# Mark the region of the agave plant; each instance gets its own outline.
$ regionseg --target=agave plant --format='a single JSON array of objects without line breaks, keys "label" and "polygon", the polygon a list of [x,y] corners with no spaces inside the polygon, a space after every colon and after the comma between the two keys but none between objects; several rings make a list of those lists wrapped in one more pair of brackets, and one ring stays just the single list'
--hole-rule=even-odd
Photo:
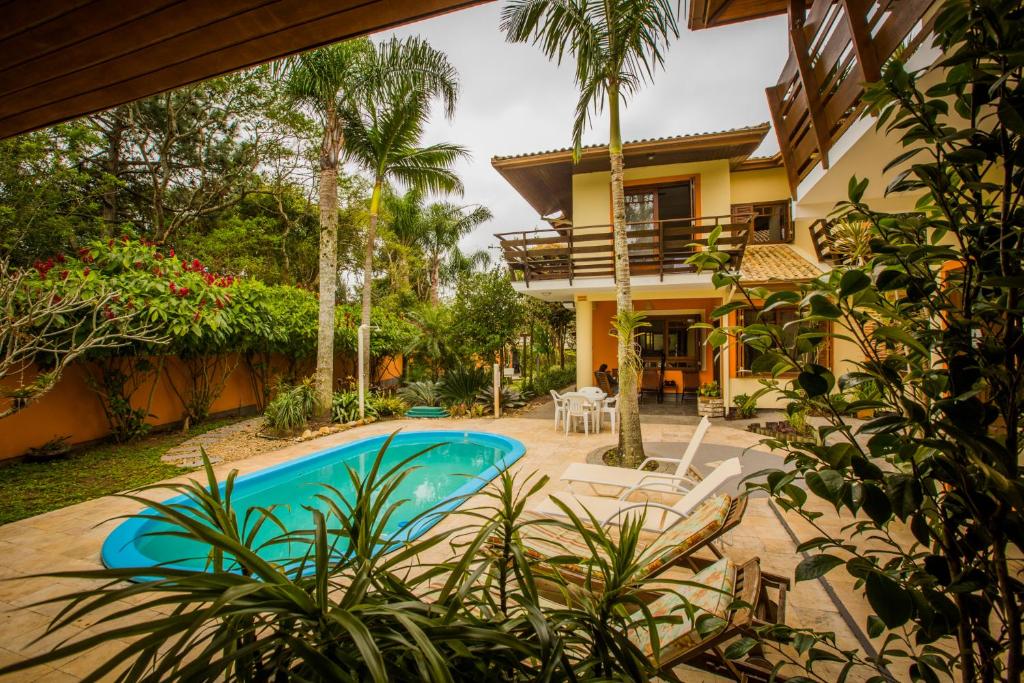
[{"label": "agave plant", "polygon": [[[360,419],[358,393],[350,391],[348,392],[337,392],[333,394],[331,412],[332,421],[338,423],[346,423]],[[364,402],[364,412],[367,417],[378,417],[379,415],[371,396],[367,396]]]},{"label": "agave plant", "polygon": [[468,406],[473,404],[480,393],[491,381],[490,374],[486,368],[468,365],[463,366],[457,366],[446,371],[440,385],[439,395],[447,404]]},{"label": "agave plant", "polygon": [[[54,633],[81,619],[94,619],[97,629],[35,657],[0,669],[0,676],[56,661],[108,642],[124,642],[84,680],[156,681],[512,681],[608,679],[644,681],[655,675],[675,681],[672,671],[658,672],[634,643],[637,630],[652,629],[667,618],[654,618],[645,610],[639,567],[650,560],[637,551],[641,520],[627,521],[616,540],[597,524],[571,516],[566,528],[584,537],[594,556],[538,560],[527,553],[520,539],[528,525],[555,523],[523,515],[528,497],[544,487],[547,477],[515,477],[506,472],[483,492],[485,503],[456,514],[451,528],[409,540],[389,536],[390,521],[404,502],[397,494],[420,452],[386,469],[383,464],[389,438],[364,476],[350,469],[351,495],[325,485],[309,515],[308,529],[287,530],[272,508],[253,508],[240,515],[232,506],[235,472],[221,486],[206,459],[205,480],[167,487],[188,499],[182,504],[153,503],[141,493],[126,496],[151,508],[146,515],[174,529],[165,533],[209,547],[207,571],[197,572],[163,566],[59,572],[48,576],[91,581],[92,587],[38,604],[65,603],[47,632]],[[585,598],[571,597],[561,607],[540,599],[536,577],[555,582],[566,596],[578,596],[561,579],[552,562],[587,563],[605,588]],[[288,561],[269,562],[260,555],[265,548],[298,548]],[[414,527],[435,520],[438,512],[430,509],[409,521]],[[275,537],[257,544],[260,529],[270,524],[281,532]],[[451,546],[450,560],[426,562],[447,543]],[[152,580],[126,584],[143,574]]]},{"label": "agave plant", "polygon": [[399,397],[408,404],[412,406],[436,406],[440,404],[439,383],[428,381],[414,381],[407,384],[399,389],[397,393]]}]

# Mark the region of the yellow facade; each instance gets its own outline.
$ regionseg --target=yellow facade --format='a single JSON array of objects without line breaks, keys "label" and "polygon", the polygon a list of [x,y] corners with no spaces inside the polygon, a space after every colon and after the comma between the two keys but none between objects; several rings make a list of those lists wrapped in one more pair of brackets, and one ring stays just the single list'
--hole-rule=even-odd
[{"label": "yellow facade", "polygon": [[[782,167],[731,170],[729,160],[722,160],[649,166],[625,170],[626,186],[670,182],[677,179],[692,178],[695,185],[696,213],[701,216],[729,216],[733,205],[790,200],[790,191],[785,171]],[[594,384],[593,372],[603,364],[613,367],[617,365],[614,339],[611,335],[610,317],[614,311],[615,288],[612,284],[596,289],[588,283],[587,292],[573,295],[577,316],[577,384],[582,387]],[[713,289],[708,278],[704,283],[684,286],[667,284],[633,291],[634,308],[661,313],[702,312],[708,321],[711,310],[729,300],[735,293]],[[612,221],[610,174],[605,171],[573,174],[572,183],[573,224],[578,230],[587,226],[607,226]],[[700,381],[719,380],[728,406],[736,395],[753,393],[761,388],[761,378],[736,373],[735,369],[736,353],[728,346],[715,357],[710,347],[702,350]],[[836,340],[833,349],[833,365],[838,374],[852,369],[851,360],[856,357],[856,348],[848,342]],[[813,245],[806,227],[811,221],[794,222],[795,238],[791,244],[805,258],[814,261]],[[758,401],[762,408],[782,407],[778,399],[770,395]],[[717,361],[718,377],[711,371]]]}]

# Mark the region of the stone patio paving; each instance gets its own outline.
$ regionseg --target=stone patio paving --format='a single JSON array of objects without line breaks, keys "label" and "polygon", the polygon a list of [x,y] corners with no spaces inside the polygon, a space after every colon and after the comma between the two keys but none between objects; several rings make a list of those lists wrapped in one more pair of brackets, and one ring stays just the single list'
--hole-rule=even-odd
[{"label": "stone patio paving", "polygon": [[[101,542],[117,523],[110,518],[137,511],[137,504],[114,497],[104,497],[0,527],[0,578],[8,579],[0,583],[0,665],[46,650],[54,644],[54,638],[34,643],[59,606],[27,607],[31,603],[80,588],[82,581],[18,578],[32,572],[99,568]],[[614,444],[615,437],[606,431],[599,435],[564,434],[554,428],[550,418],[530,415],[505,419],[406,420],[377,423],[237,461],[218,464],[215,468],[221,479],[233,468],[245,474],[329,447],[396,430],[429,430],[490,431],[522,440],[528,451],[512,468],[517,471],[535,471],[552,477],[544,492],[566,490],[566,485],[557,478],[568,463],[582,462],[593,449]],[[766,498],[752,498],[743,522],[726,540],[722,550],[739,563],[757,555],[766,571],[792,576],[794,567],[801,559],[790,533],[804,540],[818,533],[795,518],[783,525]],[[849,629],[837,606],[819,582],[801,582],[789,595],[786,622],[790,624],[834,631],[842,647],[858,647],[857,634]],[[75,681],[121,645],[114,643],[52,666],[2,680]],[[716,420],[695,460],[695,467],[706,470],[708,463],[720,460],[724,450],[715,445],[746,449],[757,445],[759,437]],[[863,625],[867,609],[863,598],[838,570],[831,586],[838,600]],[[688,442],[694,426],[674,423],[651,422],[644,425],[645,441]],[[761,452],[747,452],[743,457],[745,474],[758,470],[778,456]],[[83,622],[64,632],[63,637],[83,632],[93,624]],[[851,520],[836,518],[833,510],[828,526],[843,525]],[[713,680],[688,672],[684,680]]]}]

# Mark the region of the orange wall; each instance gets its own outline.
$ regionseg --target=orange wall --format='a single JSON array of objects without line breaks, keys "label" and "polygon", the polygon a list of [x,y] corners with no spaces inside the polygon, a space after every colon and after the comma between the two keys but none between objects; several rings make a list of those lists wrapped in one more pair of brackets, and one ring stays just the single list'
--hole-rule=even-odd
[{"label": "orange wall", "polygon": [[[613,328],[611,322],[615,314],[616,305],[614,301],[594,301],[593,316],[593,370],[597,370],[603,362],[611,368],[617,367],[617,342],[612,333]],[[691,309],[704,309],[704,322],[710,321],[710,312],[722,304],[720,298],[690,298],[688,299],[655,299],[634,301],[634,309],[641,312],[649,311],[653,314],[660,310]],[[712,350],[704,347],[703,369],[699,373],[701,383],[714,381]]]},{"label": "orange wall", "polygon": [[[0,460],[16,457],[56,437],[69,437],[69,443],[78,444],[107,437],[110,431],[100,400],[85,382],[89,367],[85,364],[74,364],[65,372],[57,386],[38,401],[9,417],[0,419]],[[134,392],[132,403],[135,408],[144,408],[151,389],[153,398],[147,423],[157,426],[179,423],[184,417],[183,405],[169,382],[169,375],[184,396],[188,385],[182,362],[175,358],[165,360],[165,371],[153,386],[153,378]],[[210,413],[236,411],[256,405],[256,397],[248,369],[243,359],[230,375],[221,394],[214,402]],[[335,376],[340,379],[353,374],[351,359],[339,356],[335,361]],[[401,359],[397,358],[386,364],[382,380],[401,375]],[[284,359],[274,358],[271,379],[286,370],[287,364]],[[312,373],[311,361],[298,364],[295,370],[299,377]],[[227,361],[233,363],[235,357],[226,357]]]}]

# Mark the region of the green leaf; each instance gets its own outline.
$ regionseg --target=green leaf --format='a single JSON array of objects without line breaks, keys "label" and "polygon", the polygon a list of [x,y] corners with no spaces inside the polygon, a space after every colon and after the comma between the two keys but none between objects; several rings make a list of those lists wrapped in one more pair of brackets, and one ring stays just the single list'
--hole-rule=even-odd
[{"label": "green leaf", "polygon": [[872,281],[866,274],[859,270],[851,270],[844,273],[840,279],[839,290],[840,297],[848,297],[870,286]]},{"label": "green leaf", "polygon": [[745,301],[732,301],[720,306],[712,311],[710,315],[711,318],[720,318],[725,316],[734,311],[750,307]]},{"label": "green leaf", "polygon": [[810,310],[812,315],[832,319],[838,319],[841,315],[840,309],[826,297],[819,294],[810,296]]},{"label": "green leaf", "polygon": [[896,628],[903,625],[910,618],[913,606],[912,598],[909,593],[887,575],[875,571],[868,574],[865,585],[866,594],[870,605],[877,615],[888,628]]},{"label": "green leaf", "polygon": [[759,643],[756,639],[748,637],[744,637],[732,643],[725,649],[724,654],[725,658],[729,660],[736,660],[742,657],[755,647]]},{"label": "green leaf", "polygon": [[806,558],[797,565],[795,572],[795,577],[796,581],[805,581],[819,578],[838,566],[845,564],[845,562],[839,558],[828,554],[822,554]]},{"label": "green leaf", "polygon": [[817,396],[826,395],[830,389],[830,384],[827,378],[821,375],[806,371],[802,371],[798,376],[798,382],[801,388],[812,398]]}]

